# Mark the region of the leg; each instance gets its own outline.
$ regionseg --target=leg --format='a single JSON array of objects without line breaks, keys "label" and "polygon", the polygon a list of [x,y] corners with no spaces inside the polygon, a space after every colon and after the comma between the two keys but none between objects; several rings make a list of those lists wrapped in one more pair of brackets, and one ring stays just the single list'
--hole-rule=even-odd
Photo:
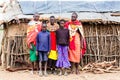
[{"label": "leg", "polygon": [[79,69],[79,63],[75,63],[76,73],[76,74],[80,74],[79,71],[78,67]]},{"label": "leg", "polygon": [[[68,75],[67,71],[67,67],[68,68],[71,66],[69,61],[68,58],[68,47],[66,46],[61,47],[63,48],[62,51],[63,49],[62,53],[63,51],[63,59],[64,57],[63,61],[65,61],[63,68],[64,66],[64,75],[67,76]],[[74,67],[72,63],[72,69],[71,67],[72,71],[73,73],[73,69]]]},{"label": "leg", "polygon": [[48,61],[48,65],[51,71],[52,65],[52,60],[50,58]]},{"label": "leg", "polygon": [[44,68],[44,75],[47,76],[47,61],[45,61]]},{"label": "leg", "polygon": [[34,71],[34,62],[31,62],[32,66],[32,70]]},{"label": "leg", "polygon": [[74,71],[74,64],[75,63],[71,62],[71,72],[73,75]]},{"label": "leg", "polygon": [[55,68],[56,64],[56,60],[51,60],[53,61],[52,66],[53,70],[52,68],[52,73],[56,75],[56,66]]},{"label": "leg", "polygon": [[67,76],[68,75],[67,70],[65,67],[64,71],[65,69],[64,75]]},{"label": "leg", "polygon": [[56,61],[54,60],[51,61],[53,62],[52,65],[53,70],[55,70],[55,65]]},{"label": "leg", "polygon": [[40,71],[39,69],[39,75],[42,76],[42,61],[39,61],[39,67]]},{"label": "leg", "polygon": [[48,59],[48,65],[50,70],[49,74],[52,74],[52,60],[50,59]]},{"label": "leg", "polygon": [[47,69],[47,61],[45,61],[44,70],[46,73]]},{"label": "leg", "polygon": [[42,61],[39,61],[39,71],[42,71]]},{"label": "leg", "polygon": [[37,71],[39,71],[39,60],[37,60],[36,63],[37,67]]},{"label": "leg", "polygon": [[30,48],[30,52],[29,55],[30,53],[30,58],[32,70],[31,73],[33,74],[35,64],[36,60],[36,55],[35,50],[31,50]]},{"label": "leg", "polygon": [[58,75],[61,76],[63,71],[61,67],[60,70],[60,71]]},{"label": "leg", "polygon": [[44,52],[43,55],[44,67],[44,75],[47,76],[47,60],[48,62],[47,52]]},{"label": "leg", "polygon": [[34,62],[31,62],[31,68],[32,66],[31,73],[32,74],[34,74]]},{"label": "leg", "polygon": [[42,53],[43,52],[39,51],[39,67],[40,71],[39,69],[39,75],[42,76],[43,75],[42,72]]}]

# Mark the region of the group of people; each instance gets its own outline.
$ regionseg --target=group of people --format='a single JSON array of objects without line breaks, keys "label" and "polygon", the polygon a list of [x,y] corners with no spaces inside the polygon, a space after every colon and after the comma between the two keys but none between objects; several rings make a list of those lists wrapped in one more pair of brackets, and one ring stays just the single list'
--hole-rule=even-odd
[{"label": "group of people", "polygon": [[[83,28],[81,22],[77,20],[78,16],[76,12],[73,12],[71,17],[71,21],[67,22],[66,23],[64,19],[62,19],[59,21],[59,25],[56,23],[55,18],[54,16],[50,16],[50,18],[49,23],[44,22],[40,22],[39,20],[39,16],[40,15],[36,14],[33,16],[33,20],[28,23],[27,36],[27,44],[29,48],[30,56],[30,60],[32,63],[32,74],[33,74],[35,62],[36,62],[37,67],[40,76],[45,75],[46,77],[47,73],[47,68],[49,68],[51,73],[56,74],[56,69],[58,69],[60,70],[59,75],[63,75],[61,74],[67,75],[67,68],[71,68],[71,73],[74,73],[79,74],[79,70],[78,69],[80,61],[80,60],[84,54],[86,50],[86,45]],[[42,68],[44,65],[44,71],[41,70],[43,70]],[[75,66],[75,71],[74,69]]]}]

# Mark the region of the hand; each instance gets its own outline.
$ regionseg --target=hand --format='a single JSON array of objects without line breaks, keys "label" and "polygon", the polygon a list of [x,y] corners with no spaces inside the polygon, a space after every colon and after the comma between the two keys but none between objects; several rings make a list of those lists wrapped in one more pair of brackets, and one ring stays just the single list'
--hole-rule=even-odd
[{"label": "hand", "polygon": [[36,51],[36,55],[38,56],[38,51]]},{"label": "hand", "polygon": [[56,48],[56,51],[58,51],[58,48]]},{"label": "hand", "polygon": [[30,49],[32,49],[32,45],[30,43]]},{"label": "hand", "polygon": [[69,47],[68,45],[68,49],[69,51]]},{"label": "hand", "polygon": [[50,52],[47,52],[47,54],[48,56]]},{"label": "hand", "polygon": [[[56,47],[56,51],[58,51],[58,47]],[[57,46],[58,46],[58,45],[57,44]]]}]

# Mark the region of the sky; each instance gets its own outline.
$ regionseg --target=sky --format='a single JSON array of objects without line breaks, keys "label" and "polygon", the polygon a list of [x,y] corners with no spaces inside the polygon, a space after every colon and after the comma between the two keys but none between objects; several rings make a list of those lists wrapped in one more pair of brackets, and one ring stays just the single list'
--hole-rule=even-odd
[{"label": "sky", "polygon": [[[90,2],[99,1],[120,1],[120,0],[57,0],[60,1],[86,1]],[[20,1],[57,1],[55,0],[17,0]]]},{"label": "sky", "polygon": [[[16,0],[19,1],[86,1],[90,2],[103,1],[120,1],[120,0]],[[5,2],[11,1],[9,0],[0,0],[0,3]]]}]

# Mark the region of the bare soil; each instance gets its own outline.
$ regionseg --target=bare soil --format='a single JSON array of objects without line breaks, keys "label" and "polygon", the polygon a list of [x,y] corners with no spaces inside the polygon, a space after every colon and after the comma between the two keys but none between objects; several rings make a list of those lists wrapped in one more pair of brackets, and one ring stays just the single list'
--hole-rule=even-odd
[{"label": "bare soil", "polygon": [[37,72],[34,72],[36,73],[32,75],[29,70],[25,70],[13,72],[9,72],[5,70],[4,71],[1,67],[0,70],[0,80],[120,80],[120,71],[118,71],[114,73],[110,73],[98,74],[88,73],[82,72],[78,75],[74,74],[70,74],[67,76],[61,76],[50,74],[46,77],[45,76],[41,77],[39,76]]}]

